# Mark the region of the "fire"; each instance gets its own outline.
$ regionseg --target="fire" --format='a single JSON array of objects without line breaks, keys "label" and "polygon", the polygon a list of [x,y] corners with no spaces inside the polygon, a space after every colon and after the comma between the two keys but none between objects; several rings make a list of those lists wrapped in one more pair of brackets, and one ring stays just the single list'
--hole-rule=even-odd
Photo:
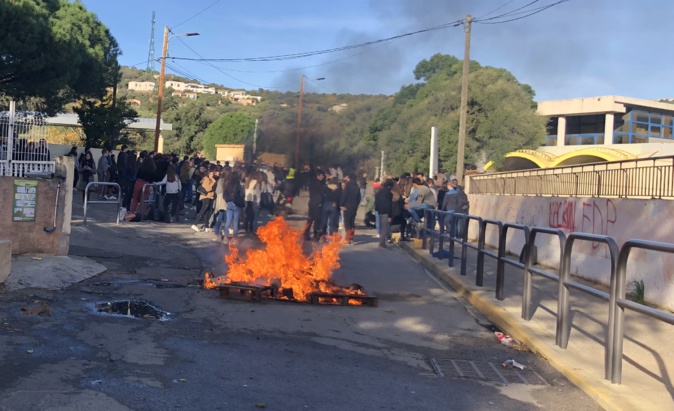
[{"label": "fire", "polygon": [[333,236],[321,247],[315,249],[308,258],[302,251],[302,232],[291,228],[282,217],[278,217],[256,231],[260,239],[266,245],[265,249],[249,249],[244,256],[240,256],[238,248],[230,244],[230,254],[224,257],[229,269],[226,275],[214,278],[207,272],[203,283],[205,288],[212,288],[230,283],[245,284],[260,286],[276,286],[280,295],[291,295],[296,301],[309,301],[312,292],[348,295],[363,295],[362,290],[338,286],[331,281],[331,276],[334,270],[340,267],[339,260],[339,253],[342,247],[340,235]]}]

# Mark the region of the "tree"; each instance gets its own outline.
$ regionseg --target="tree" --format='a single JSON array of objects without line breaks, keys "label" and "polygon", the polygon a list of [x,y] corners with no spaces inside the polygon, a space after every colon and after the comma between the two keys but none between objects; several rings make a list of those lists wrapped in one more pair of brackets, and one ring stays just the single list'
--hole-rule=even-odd
[{"label": "tree", "polygon": [[238,112],[232,112],[224,115],[219,119],[210,125],[204,134],[203,141],[204,150],[208,158],[214,159],[216,155],[216,144],[252,144],[255,125],[255,121],[245,114]]},{"label": "tree", "polygon": [[[386,170],[397,173],[407,171],[428,171],[429,141],[431,125],[439,128],[439,160],[441,167],[453,171],[456,162],[461,84],[461,61],[451,56],[434,55],[430,61],[423,60],[415,69],[415,76],[426,81],[418,85],[402,87],[392,106],[381,111],[371,122],[369,139],[387,153]],[[498,164],[507,152],[518,149],[537,146],[545,140],[545,119],[537,114],[533,91],[530,86],[519,83],[513,75],[506,70],[480,66],[477,62],[471,62],[466,149],[466,162],[475,163],[483,158],[492,159]]]},{"label": "tree", "polygon": [[109,147],[114,148],[119,144],[126,142],[120,132],[127,126],[128,122],[137,116],[137,112],[129,106],[124,99],[121,99],[114,104],[112,96],[108,96],[102,100],[96,100],[88,99],[81,101],[80,105],[72,109],[77,113],[85,135],[85,147]]},{"label": "tree", "polygon": [[42,111],[53,113],[61,109],[65,103],[81,98],[99,98],[103,96],[106,87],[111,85],[111,69],[116,66],[119,47],[113,36],[94,14],[87,11],[79,0],[72,2],[65,0],[16,0],[0,2],[0,95],[17,100],[32,100]]}]

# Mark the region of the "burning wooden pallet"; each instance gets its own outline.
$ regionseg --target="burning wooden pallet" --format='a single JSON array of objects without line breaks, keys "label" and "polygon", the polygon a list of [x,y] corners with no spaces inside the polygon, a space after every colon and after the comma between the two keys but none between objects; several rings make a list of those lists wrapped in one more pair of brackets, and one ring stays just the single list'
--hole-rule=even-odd
[{"label": "burning wooden pallet", "polygon": [[349,305],[376,307],[378,306],[378,298],[373,296],[361,295],[332,294],[328,293],[312,293],[310,296],[310,303],[320,305],[340,305],[344,306]]},{"label": "burning wooden pallet", "polygon": [[219,292],[220,296],[225,298],[238,300],[258,302],[262,300],[263,297],[267,298],[267,296],[272,292],[272,287],[264,286],[264,287],[241,284],[231,283],[217,286],[216,288]]}]

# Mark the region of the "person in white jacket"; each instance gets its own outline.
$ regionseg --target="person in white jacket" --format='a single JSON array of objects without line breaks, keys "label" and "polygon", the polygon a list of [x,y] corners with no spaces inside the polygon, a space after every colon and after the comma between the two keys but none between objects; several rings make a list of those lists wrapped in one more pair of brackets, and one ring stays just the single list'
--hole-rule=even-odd
[{"label": "person in white jacket", "polygon": [[176,174],[174,167],[169,166],[167,169],[167,173],[161,183],[166,183],[166,193],[163,204],[163,209],[166,214],[169,210],[168,206],[171,205],[171,213],[164,219],[170,222],[178,222],[179,218],[177,209],[179,196],[180,195],[182,186],[179,178]]},{"label": "person in white jacket", "polygon": [[257,229],[257,222],[260,211],[260,196],[261,192],[260,187],[260,171],[255,170],[248,176],[245,182],[245,198],[246,202],[245,211],[244,229],[251,233],[255,233]]}]

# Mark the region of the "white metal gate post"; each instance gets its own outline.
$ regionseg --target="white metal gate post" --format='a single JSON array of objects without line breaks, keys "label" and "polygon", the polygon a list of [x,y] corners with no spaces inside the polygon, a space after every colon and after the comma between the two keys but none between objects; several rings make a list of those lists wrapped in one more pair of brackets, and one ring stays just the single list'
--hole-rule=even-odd
[{"label": "white metal gate post", "polygon": [[7,140],[7,160],[11,161],[13,156],[14,138],[14,133],[16,110],[16,102],[12,100],[11,102],[10,100],[9,113],[8,133]]}]

